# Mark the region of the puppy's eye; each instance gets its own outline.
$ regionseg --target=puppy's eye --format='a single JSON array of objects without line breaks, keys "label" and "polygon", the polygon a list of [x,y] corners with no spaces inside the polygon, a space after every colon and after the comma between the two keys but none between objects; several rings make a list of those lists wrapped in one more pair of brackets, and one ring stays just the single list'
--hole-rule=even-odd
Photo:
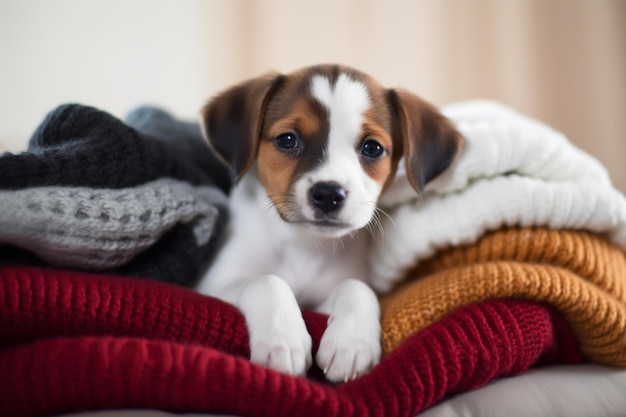
[{"label": "puppy's eye", "polygon": [[296,149],[299,145],[298,137],[295,133],[287,132],[280,135],[276,137],[275,142],[278,147],[282,149]]},{"label": "puppy's eye", "polygon": [[385,151],[384,147],[380,143],[375,140],[371,139],[366,139],[363,143],[361,149],[361,154],[369,158],[378,158],[382,156]]}]

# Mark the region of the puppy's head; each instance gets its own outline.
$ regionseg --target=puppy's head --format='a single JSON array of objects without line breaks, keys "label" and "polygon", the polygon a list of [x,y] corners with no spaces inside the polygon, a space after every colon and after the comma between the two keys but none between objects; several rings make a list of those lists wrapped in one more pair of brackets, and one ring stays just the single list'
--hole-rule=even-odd
[{"label": "puppy's head", "polygon": [[416,96],[406,91],[384,88],[372,78],[354,69],[335,65],[325,65],[306,68],[286,75],[272,74],[251,80],[227,90],[210,101],[203,109],[204,130],[209,142],[228,164],[235,181],[250,169],[254,170],[282,219],[286,222],[303,226],[317,235],[339,237],[366,226],[373,218],[379,196],[392,181],[400,158],[405,157],[407,175],[412,186],[419,194],[427,182],[437,176],[450,165],[462,141],[452,124],[433,107]]}]

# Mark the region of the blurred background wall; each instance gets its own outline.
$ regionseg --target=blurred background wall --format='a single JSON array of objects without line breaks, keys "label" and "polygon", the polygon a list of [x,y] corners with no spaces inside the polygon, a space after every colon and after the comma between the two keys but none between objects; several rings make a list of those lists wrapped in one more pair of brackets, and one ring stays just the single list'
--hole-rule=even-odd
[{"label": "blurred background wall", "polygon": [[287,71],[313,63],[342,62],[366,71],[388,86],[404,86],[437,105],[473,98],[493,98],[552,125],[607,166],[616,185],[626,192],[626,0],[142,0],[0,0],[0,146],[15,151],[25,148],[28,137],[47,111],[67,100],[93,105],[120,116],[139,103],[159,104],[181,117],[194,118],[206,99],[227,86],[272,69]]}]

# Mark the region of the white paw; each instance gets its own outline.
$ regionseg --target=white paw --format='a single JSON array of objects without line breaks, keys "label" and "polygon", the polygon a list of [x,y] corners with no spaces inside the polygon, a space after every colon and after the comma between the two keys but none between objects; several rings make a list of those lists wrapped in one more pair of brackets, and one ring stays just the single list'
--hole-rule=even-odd
[{"label": "white paw", "polygon": [[251,329],[250,339],[251,361],[283,373],[304,376],[312,363],[312,342],[303,320],[298,311],[298,317],[278,319],[272,324]]},{"label": "white paw", "polygon": [[250,340],[251,361],[277,371],[294,375],[304,375],[312,363],[312,341],[307,329],[299,307],[291,290],[285,281],[274,275],[266,275],[249,280],[242,283],[240,289],[241,294],[238,305],[244,314],[249,332]]},{"label": "white paw", "polygon": [[357,320],[346,318],[339,318],[331,319],[327,328],[323,335],[316,357],[317,364],[322,369],[328,380],[332,382],[346,382],[362,375],[370,370],[379,362],[381,355],[380,332],[380,322],[373,322],[361,323]]}]

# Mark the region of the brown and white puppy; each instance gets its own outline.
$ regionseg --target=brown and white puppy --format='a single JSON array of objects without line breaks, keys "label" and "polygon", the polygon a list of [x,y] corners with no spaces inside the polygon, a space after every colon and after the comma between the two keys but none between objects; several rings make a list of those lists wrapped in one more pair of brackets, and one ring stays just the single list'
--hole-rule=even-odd
[{"label": "brown and white puppy", "polygon": [[452,124],[433,107],[409,92],[385,88],[369,76],[351,68],[335,65],[312,66],[286,75],[270,74],[235,86],[211,100],[203,110],[204,129],[209,143],[227,163],[237,184],[232,192],[230,236],[211,268],[198,287],[200,292],[219,297],[237,306],[245,316],[250,335],[251,360],[279,371],[303,375],[312,363],[311,342],[299,308],[314,308],[331,315],[315,359],[330,381],[343,381],[360,376],[380,360],[380,313],[377,298],[368,285],[367,246],[378,217],[377,200],[392,182],[399,162],[403,157],[410,182],[419,194],[427,182],[443,172],[451,163],[462,141]]}]

